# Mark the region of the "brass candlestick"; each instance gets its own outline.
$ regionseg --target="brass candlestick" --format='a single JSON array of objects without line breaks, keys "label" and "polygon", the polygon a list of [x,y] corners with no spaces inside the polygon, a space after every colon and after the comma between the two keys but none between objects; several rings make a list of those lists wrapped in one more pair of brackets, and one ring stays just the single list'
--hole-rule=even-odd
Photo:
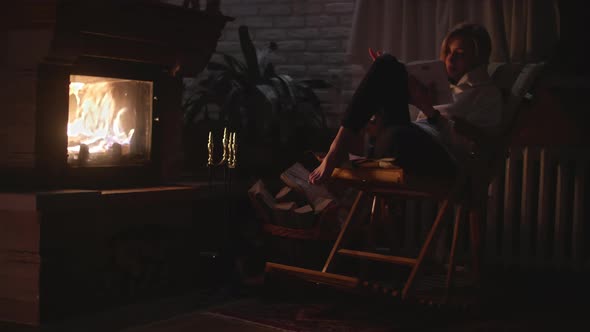
[{"label": "brass candlestick", "polygon": [[209,133],[207,146],[208,152],[208,156],[207,165],[208,167],[212,167],[214,165],[213,158],[213,152],[214,146],[212,138],[212,132],[210,131]]},{"label": "brass candlestick", "polygon": [[230,168],[235,168],[237,160],[237,149],[236,132],[230,132],[228,135],[227,128],[224,128],[222,143],[223,152],[221,160],[217,163],[214,162],[214,158],[213,154],[214,148],[212,133],[211,130],[209,133],[207,146],[208,152],[207,166],[211,167],[214,166],[219,166],[226,165]]},{"label": "brass candlestick", "polygon": [[222,165],[227,162],[228,158],[228,147],[229,139],[227,135],[227,128],[224,128],[223,136],[222,140],[222,144],[223,150],[222,158],[218,165]]},{"label": "brass candlestick", "polygon": [[229,168],[235,168],[237,163],[237,147],[236,134],[237,133],[234,132],[230,133],[230,143],[229,147],[230,151],[228,165]]},{"label": "brass candlestick", "polygon": [[231,214],[230,210],[232,209],[231,197],[232,187],[232,178],[234,175],[237,162],[237,147],[236,132],[228,132],[227,128],[224,128],[222,140],[222,147],[223,151],[221,160],[219,162],[215,162],[213,154],[214,150],[214,146],[212,134],[210,130],[207,144],[208,154],[207,164],[209,173],[209,190],[213,191],[214,168],[221,165],[223,168],[223,181],[226,206],[224,209],[224,213],[226,221],[225,224],[229,224],[229,220],[231,220]]}]

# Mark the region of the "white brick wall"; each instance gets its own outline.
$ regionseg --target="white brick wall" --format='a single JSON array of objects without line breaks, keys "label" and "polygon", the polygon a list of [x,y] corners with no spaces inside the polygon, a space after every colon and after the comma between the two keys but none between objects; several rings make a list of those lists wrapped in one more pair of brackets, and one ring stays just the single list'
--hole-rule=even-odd
[{"label": "white brick wall", "polygon": [[317,92],[321,99],[331,127],[337,127],[346,103],[349,99],[358,77],[359,69],[348,64],[345,55],[347,43],[350,34],[355,0],[221,0],[221,10],[223,14],[234,17],[235,21],[228,24],[218,44],[217,50],[239,56],[241,52],[238,40],[237,29],[240,25],[247,25],[256,48],[264,49],[271,40],[278,44],[278,50],[273,59],[277,72],[291,75],[296,78],[318,78],[325,79],[335,84],[335,88]]}]

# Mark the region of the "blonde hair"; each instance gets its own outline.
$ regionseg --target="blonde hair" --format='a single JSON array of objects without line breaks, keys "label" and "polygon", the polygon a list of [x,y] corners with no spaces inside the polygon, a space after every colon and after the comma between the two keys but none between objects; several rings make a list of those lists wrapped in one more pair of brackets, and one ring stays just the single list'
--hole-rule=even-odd
[{"label": "blonde hair", "polygon": [[458,37],[470,41],[473,46],[474,56],[476,63],[474,65],[488,64],[491,53],[491,39],[489,34],[485,27],[474,23],[464,22],[456,25],[449,31],[443,40],[440,51],[440,59],[444,61],[449,51],[449,45],[451,41]]}]

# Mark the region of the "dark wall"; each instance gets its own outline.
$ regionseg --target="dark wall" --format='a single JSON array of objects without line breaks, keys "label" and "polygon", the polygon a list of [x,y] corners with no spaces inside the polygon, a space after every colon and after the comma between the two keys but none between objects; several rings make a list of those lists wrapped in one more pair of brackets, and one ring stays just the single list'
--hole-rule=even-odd
[{"label": "dark wall", "polygon": [[588,11],[584,9],[583,1],[559,0],[560,20],[560,40],[555,50],[552,58],[550,64],[559,71],[567,74],[590,75],[589,67],[585,63],[590,57],[590,53],[587,46],[590,42],[590,30],[587,28],[590,23]]}]

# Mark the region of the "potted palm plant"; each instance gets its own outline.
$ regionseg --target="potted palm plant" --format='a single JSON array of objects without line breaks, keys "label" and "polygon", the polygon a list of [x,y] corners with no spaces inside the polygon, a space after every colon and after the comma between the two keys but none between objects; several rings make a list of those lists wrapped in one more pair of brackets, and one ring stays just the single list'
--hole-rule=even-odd
[{"label": "potted palm plant", "polygon": [[269,56],[278,49],[276,43],[271,42],[266,49],[259,51],[254,46],[246,26],[240,26],[238,30],[243,61],[229,54],[217,53],[218,60],[209,63],[205,72],[191,85],[186,85],[183,99],[185,144],[189,157],[189,162],[194,168],[206,162],[205,141],[209,130],[219,133],[225,128],[238,133],[242,168],[266,169],[262,163],[272,160],[275,167],[283,167],[299,156],[302,151],[317,148],[327,134],[326,120],[319,99],[313,89],[323,89],[331,86],[326,81],[317,79],[295,79],[288,75],[276,73]]}]

